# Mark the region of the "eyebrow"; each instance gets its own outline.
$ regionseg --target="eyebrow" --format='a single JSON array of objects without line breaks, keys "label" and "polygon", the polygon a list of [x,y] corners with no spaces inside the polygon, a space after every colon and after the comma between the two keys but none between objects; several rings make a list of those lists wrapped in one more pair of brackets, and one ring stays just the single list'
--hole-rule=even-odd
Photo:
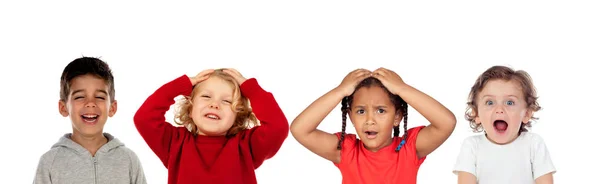
[{"label": "eyebrow", "polygon": [[[383,109],[388,108],[388,106],[382,105],[377,105],[379,106],[375,106],[375,108],[382,108]],[[358,106],[354,106],[354,108],[365,108],[365,106],[361,105],[356,105]]]},{"label": "eyebrow", "polygon": [[[482,98],[491,97],[496,97],[493,95],[486,95],[482,96]],[[518,98],[516,95],[506,95],[509,97]]]},{"label": "eyebrow", "polygon": [[[75,90],[70,94],[73,95],[77,93],[84,92],[84,90],[82,89],[78,89],[80,90]],[[108,92],[105,90],[100,89],[95,91],[98,92],[102,93],[106,95],[108,95]]]}]

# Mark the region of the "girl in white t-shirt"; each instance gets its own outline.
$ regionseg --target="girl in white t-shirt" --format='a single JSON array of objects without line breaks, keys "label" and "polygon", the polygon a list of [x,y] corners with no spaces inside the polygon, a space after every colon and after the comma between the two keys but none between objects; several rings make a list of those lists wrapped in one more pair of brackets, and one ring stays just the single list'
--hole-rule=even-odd
[{"label": "girl in white t-shirt", "polygon": [[531,120],[538,119],[533,117],[533,113],[541,109],[537,101],[536,90],[528,73],[521,70],[516,71],[504,66],[493,66],[480,75],[471,89],[466,114],[466,118],[476,133],[484,130],[485,134],[472,136],[465,139],[453,171],[458,176],[458,184],[495,184],[532,184],[553,183],[553,175],[556,171],[548,151],[543,140],[539,135],[527,131],[527,127],[531,127]]}]

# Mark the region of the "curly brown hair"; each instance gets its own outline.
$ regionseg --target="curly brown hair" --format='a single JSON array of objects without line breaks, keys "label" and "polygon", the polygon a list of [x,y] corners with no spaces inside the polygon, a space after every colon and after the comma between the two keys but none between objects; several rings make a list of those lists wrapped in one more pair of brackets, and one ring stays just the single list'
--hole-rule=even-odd
[{"label": "curly brown hair", "polygon": [[[259,122],[255,115],[252,111],[249,99],[241,94],[240,85],[233,77],[228,74],[223,72],[222,69],[216,69],[211,75],[210,77],[217,77],[229,83],[234,89],[233,96],[232,111],[237,113],[236,114],[234,123],[231,127],[226,134],[227,137],[232,136],[243,130],[249,129],[259,124]],[[199,85],[194,86],[192,91],[191,96],[186,96],[183,98],[179,99],[177,105],[175,109],[175,122],[176,124],[185,126],[189,131],[195,135],[198,135],[198,130],[192,119],[189,114],[193,105],[191,103],[199,90]]]},{"label": "curly brown hair", "polygon": [[[477,98],[479,94],[488,82],[492,80],[502,80],[507,81],[512,80],[519,83],[528,108],[532,113],[540,110],[541,108],[537,101],[537,93],[531,77],[526,71],[520,70],[514,70],[505,66],[493,66],[489,68],[478,77],[475,83],[472,87],[468,97],[467,108],[465,114],[465,118],[469,121],[470,125],[474,132],[483,132],[481,124],[476,124],[475,119],[477,116]],[[531,126],[531,119],[529,122],[521,124],[519,133],[528,131],[527,128]],[[536,120],[539,118],[531,117],[532,120]]]}]

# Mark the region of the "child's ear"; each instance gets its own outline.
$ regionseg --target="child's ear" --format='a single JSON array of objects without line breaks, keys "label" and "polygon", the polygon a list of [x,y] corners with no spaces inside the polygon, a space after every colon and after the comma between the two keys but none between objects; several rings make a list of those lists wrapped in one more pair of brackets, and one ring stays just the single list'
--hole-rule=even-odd
[{"label": "child's ear", "polygon": [[533,115],[533,111],[530,109],[528,109],[524,118],[523,119],[522,123],[530,123],[528,122],[532,119]]},{"label": "child's ear", "polygon": [[59,113],[64,117],[65,117],[69,116],[69,112],[67,106],[67,105],[64,101],[60,100],[59,99],[58,107]]},{"label": "child's ear", "polygon": [[395,126],[399,126],[401,121],[402,121],[403,117],[403,113],[399,110],[395,113],[394,121],[393,125]]},{"label": "child's ear", "polygon": [[110,117],[114,116],[115,112],[116,114],[117,108],[117,101],[115,100],[113,100],[110,105],[108,115]]},{"label": "child's ear", "polygon": [[475,117],[474,121],[476,122],[474,123],[478,125],[481,124],[481,121],[479,117],[476,112],[471,111],[473,112],[470,113],[472,118],[474,116]]}]

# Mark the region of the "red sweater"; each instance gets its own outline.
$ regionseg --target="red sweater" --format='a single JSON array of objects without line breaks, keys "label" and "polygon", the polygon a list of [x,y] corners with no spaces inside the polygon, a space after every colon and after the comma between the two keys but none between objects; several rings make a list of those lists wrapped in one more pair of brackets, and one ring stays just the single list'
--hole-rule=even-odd
[{"label": "red sweater", "polygon": [[261,125],[240,132],[232,137],[218,136],[212,137],[199,135],[195,136],[184,127],[176,127],[165,121],[165,114],[174,102],[174,98],[180,95],[190,95],[192,88],[191,82],[188,77],[184,75],[162,86],[151,95],[147,99],[134,115],[135,126],[142,137],[168,170],[168,184],[202,183],[217,184],[256,184],[255,171],[264,161],[273,157],[279,150],[288,135],[289,125],[285,116],[272,94],[262,89],[254,78],[246,80],[240,87],[243,95],[249,98],[253,111]]}]

